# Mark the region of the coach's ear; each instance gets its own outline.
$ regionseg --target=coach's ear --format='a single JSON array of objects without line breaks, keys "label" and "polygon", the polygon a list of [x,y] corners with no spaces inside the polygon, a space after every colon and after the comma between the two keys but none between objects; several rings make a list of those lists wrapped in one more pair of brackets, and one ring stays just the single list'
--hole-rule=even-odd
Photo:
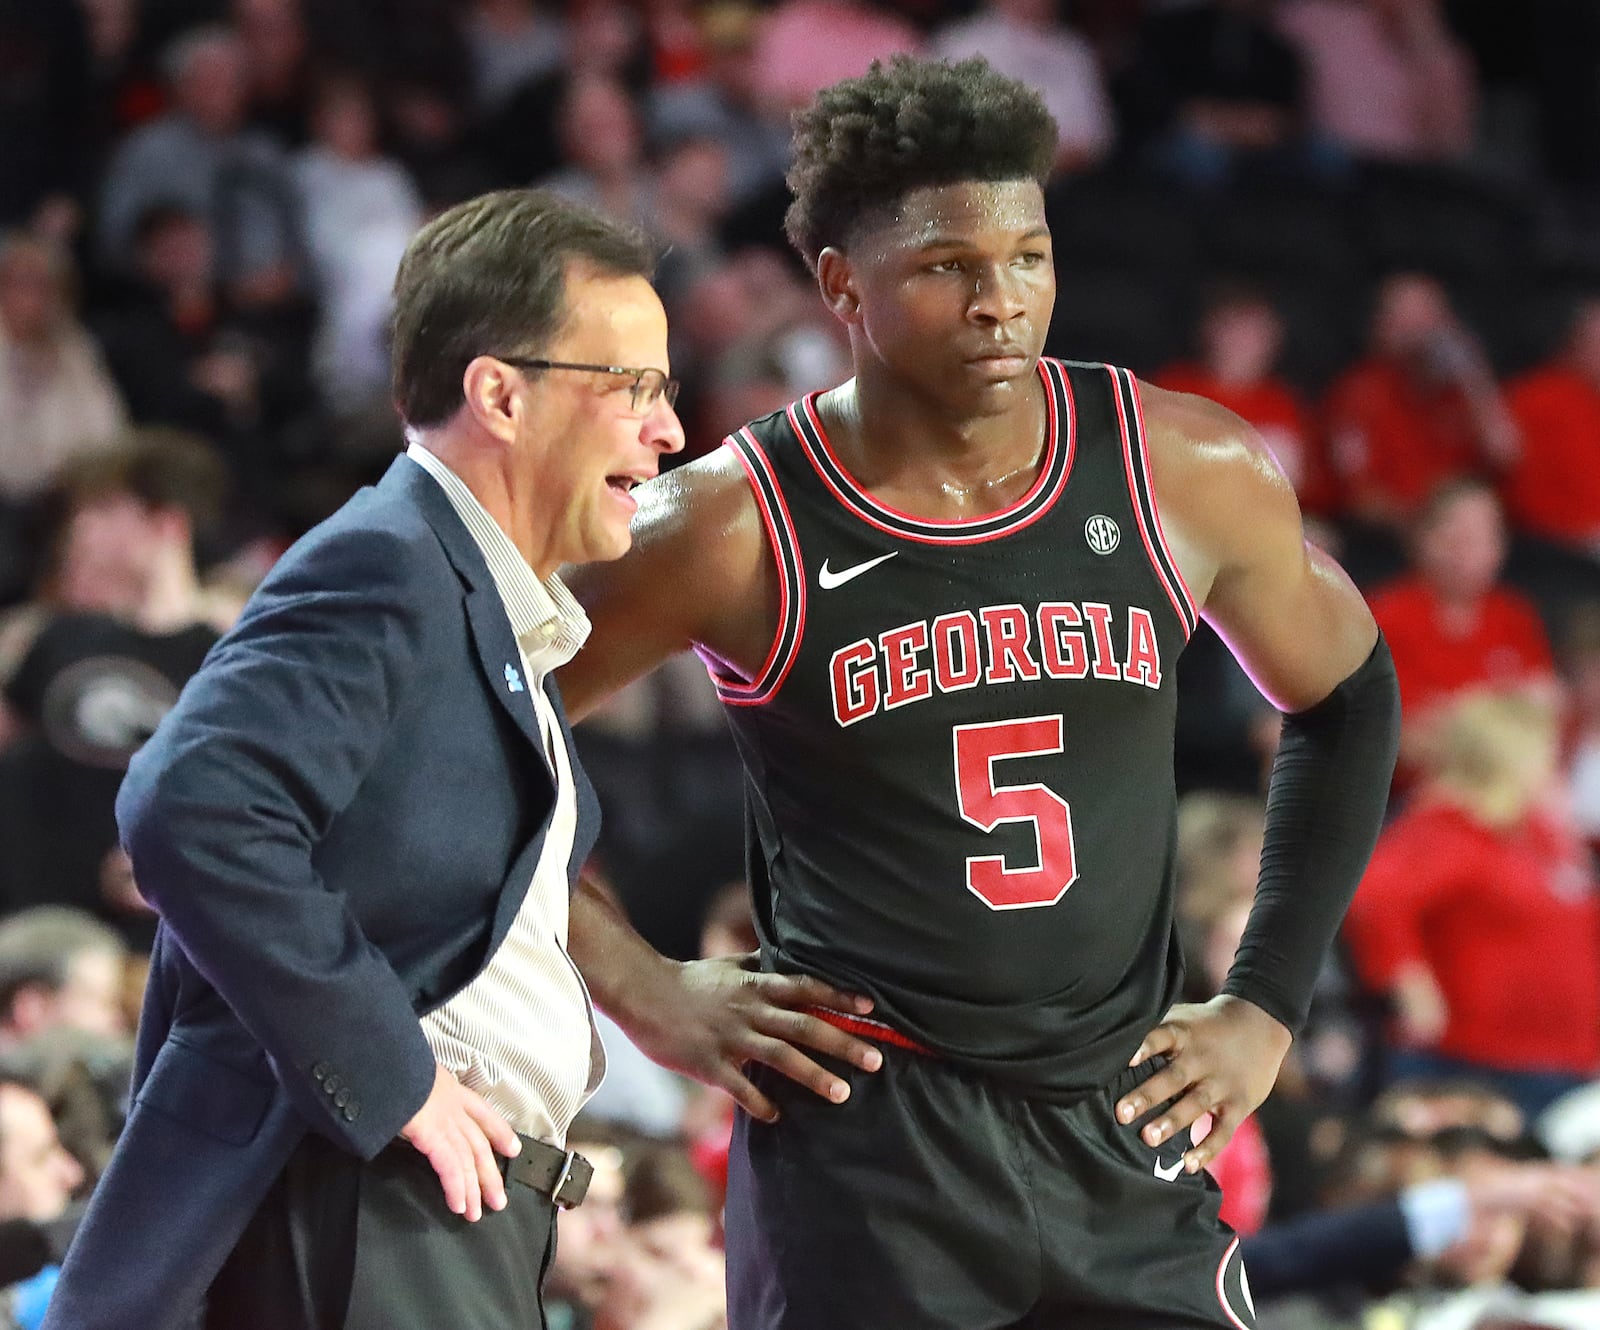
[{"label": "coach's ear", "polygon": [[463,374],[462,388],[465,408],[474,421],[492,436],[504,443],[510,443],[516,436],[516,415],[526,404],[518,400],[519,392],[525,395],[532,390],[526,375],[514,367],[492,356],[480,355],[469,362]]},{"label": "coach's ear", "polygon": [[824,303],[835,316],[849,326],[860,322],[860,303],[855,284],[854,270],[847,255],[837,248],[830,246],[823,249],[817,258],[817,279]]}]

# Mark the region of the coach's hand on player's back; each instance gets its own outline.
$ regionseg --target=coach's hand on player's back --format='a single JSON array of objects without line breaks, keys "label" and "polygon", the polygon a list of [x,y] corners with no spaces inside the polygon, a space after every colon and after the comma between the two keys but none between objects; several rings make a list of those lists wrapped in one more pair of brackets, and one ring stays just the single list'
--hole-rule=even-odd
[{"label": "coach's hand on player's back", "polygon": [[1213,1126],[1184,1156],[1186,1171],[1197,1172],[1207,1166],[1230,1140],[1239,1123],[1260,1105],[1272,1088],[1291,1042],[1291,1031],[1261,1009],[1244,999],[1223,995],[1202,1004],[1175,1005],[1161,1023],[1146,1036],[1129,1064],[1134,1067],[1157,1055],[1166,1055],[1167,1065],[1119,1101],[1116,1114],[1121,1123],[1132,1124],[1153,1108],[1174,1100],[1158,1117],[1141,1127],[1141,1137],[1154,1148],[1210,1113]]},{"label": "coach's hand on player's back", "polygon": [[760,972],[757,953],[668,964],[661,969],[671,990],[658,993],[651,1004],[635,1003],[626,1029],[637,1045],[655,1061],[728,1092],[750,1115],[768,1123],[777,1120],[777,1107],[745,1075],[748,1063],[761,1063],[836,1104],[849,1097],[849,1084],[800,1050],[811,1049],[870,1072],[883,1065],[880,1050],[809,1013],[806,1008],[825,1007],[850,1015],[865,1015],[873,1006],[869,999],[841,991],[813,977]]}]

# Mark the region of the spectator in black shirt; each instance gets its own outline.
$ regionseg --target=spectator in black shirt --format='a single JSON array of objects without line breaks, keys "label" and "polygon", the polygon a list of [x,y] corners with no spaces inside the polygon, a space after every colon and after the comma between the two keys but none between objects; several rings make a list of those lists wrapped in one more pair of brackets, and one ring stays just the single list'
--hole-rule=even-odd
[{"label": "spectator in black shirt", "polygon": [[1153,14],[1144,25],[1135,62],[1121,84],[1124,116],[1135,140],[1143,138],[1146,155],[1161,171],[1193,186],[1223,186],[1242,172],[1316,177],[1336,171],[1334,150],[1306,137],[1302,112],[1306,77],[1298,55],[1267,20],[1273,0],[1206,0],[1198,5]]},{"label": "spectator in black shirt", "polygon": [[[114,924],[135,947],[148,947],[154,923],[125,875],[113,813],[114,800],[129,758],[154,729],[219,634],[194,568],[194,533],[216,515],[223,485],[219,463],[200,442],[167,434],[145,434],[124,447],[81,463],[66,477],[57,579],[67,604],[99,603],[103,611],[60,612],[42,624],[3,689],[13,735],[0,758],[0,905],[10,909],[39,904],[77,905]],[[91,582],[99,600],[93,603],[74,582]]]},{"label": "spectator in black shirt", "polygon": [[240,308],[231,302],[215,279],[213,234],[204,216],[176,205],[155,205],[142,215],[135,230],[139,283],[127,301],[102,316],[95,325],[111,369],[136,424],[172,426],[214,439],[224,450],[238,480],[256,489],[268,482],[281,441],[312,401],[309,363],[310,307]]}]

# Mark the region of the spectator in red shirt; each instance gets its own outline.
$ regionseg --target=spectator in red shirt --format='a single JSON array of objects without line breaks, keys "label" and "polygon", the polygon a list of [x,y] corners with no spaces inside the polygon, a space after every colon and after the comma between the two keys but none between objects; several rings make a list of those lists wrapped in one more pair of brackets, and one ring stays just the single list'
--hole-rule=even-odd
[{"label": "spectator in red shirt", "polygon": [[1293,485],[1304,512],[1328,516],[1333,510],[1335,497],[1333,478],[1317,441],[1309,414],[1297,392],[1274,372],[1284,338],[1283,323],[1272,303],[1260,290],[1242,283],[1221,286],[1207,303],[1198,328],[1199,359],[1170,366],[1156,377],[1160,386],[1209,398],[1237,413],[1259,431]]},{"label": "spectator in red shirt", "polygon": [[1353,960],[1366,983],[1394,1000],[1392,1076],[1468,1074],[1486,1079],[1518,1103],[1531,1120],[1561,1094],[1589,1080],[1600,1068],[1600,905],[1591,861],[1579,835],[1549,797],[1555,784],[1558,742],[1554,708],[1521,693],[1481,693],[1454,705],[1428,753],[1425,784],[1415,803],[1383,835],[1345,923]]},{"label": "spectator in red shirt", "polygon": [[1518,457],[1504,479],[1503,492],[1512,522],[1522,530],[1600,555],[1600,296],[1583,301],[1572,320],[1564,347],[1558,357],[1513,382],[1508,401],[1521,435]]},{"label": "spectator in red shirt", "polygon": [[1516,431],[1478,341],[1460,324],[1440,283],[1421,274],[1401,273],[1388,276],[1380,290],[1368,356],[1337,379],[1323,409],[1334,465],[1341,479],[1349,516],[1392,527],[1409,518],[1441,481],[1508,464],[1515,455]]},{"label": "spectator in red shirt", "polygon": [[1507,537],[1498,500],[1488,483],[1471,478],[1447,482],[1434,493],[1420,514],[1412,543],[1415,572],[1388,585],[1372,598],[1372,609],[1394,655],[1403,704],[1402,756],[1406,767],[1415,764],[1418,748],[1438,707],[1463,691],[1477,686],[1554,688],[1554,664],[1546,632],[1530,601],[1497,581],[1506,556]]}]

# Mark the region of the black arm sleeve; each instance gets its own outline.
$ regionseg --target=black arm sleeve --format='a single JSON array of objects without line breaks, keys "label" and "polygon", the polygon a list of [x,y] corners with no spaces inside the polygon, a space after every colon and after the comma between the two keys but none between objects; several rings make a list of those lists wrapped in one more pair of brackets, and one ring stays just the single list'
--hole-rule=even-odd
[{"label": "black arm sleeve", "polygon": [[1222,991],[1254,1003],[1294,1032],[1304,1022],[1319,969],[1369,860],[1382,822],[1399,743],[1400,705],[1393,660],[1381,635],[1367,661],[1314,708],[1286,716],[1269,786],[1263,853],[1255,899],[1240,947]]}]

